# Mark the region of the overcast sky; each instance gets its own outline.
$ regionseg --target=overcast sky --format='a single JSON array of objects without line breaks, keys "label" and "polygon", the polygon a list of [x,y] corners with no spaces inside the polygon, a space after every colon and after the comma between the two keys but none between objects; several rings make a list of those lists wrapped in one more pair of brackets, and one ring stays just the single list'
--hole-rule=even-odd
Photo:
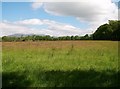
[{"label": "overcast sky", "polygon": [[2,34],[1,32],[0,36],[15,34],[21,33],[24,34],[42,34],[54,36],[58,36],[75,35],[81,35],[90,34],[94,32],[99,26],[105,23],[108,23],[108,20],[117,20],[118,18],[118,8],[116,3],[115,2],[119,0],[78,0],[79,2],[35,2],[8,2],[6,1],[6,2],[2,2],[2,5],[0,5],[0,8],[2,8],[2,23],[0,23],[0,29],[2,29]]}]

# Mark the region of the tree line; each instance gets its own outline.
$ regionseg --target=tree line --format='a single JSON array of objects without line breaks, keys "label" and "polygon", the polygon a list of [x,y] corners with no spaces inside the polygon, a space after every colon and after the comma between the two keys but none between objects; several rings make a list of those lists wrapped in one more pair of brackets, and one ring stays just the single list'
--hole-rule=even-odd
[{"label": "tree line", "polygon": [[36,35],[28,36],[30,35],[26,36],[17,37],[13,36],[4,36],[2,37],[2,41],[7,41],[5,42],[10,41],[8,42],[17,41],[50,41],[63,40],[90,40],[90,36],[88,34],[84,36],[67,36],[55,37],[47,35],[43,36]]},{"label": "tree line", "polygon": [[87,34],[83,36],[77,36],[79,35],[73,36],[67,36],[55,37],[47,35],[43,36],[39,35],[34,35],[22,36],[18,37],[14,36],[3,36],[2,39],[3,42],[10,41],[8,42],[17,41],[42,41],[46,40],[44,41],[48,40],[52,41],[59,40],[120,40],[120,21],[109,20],[109,23],[108,24],[104,24],[99,27],[98,28],[94,33],[89,35]]}]

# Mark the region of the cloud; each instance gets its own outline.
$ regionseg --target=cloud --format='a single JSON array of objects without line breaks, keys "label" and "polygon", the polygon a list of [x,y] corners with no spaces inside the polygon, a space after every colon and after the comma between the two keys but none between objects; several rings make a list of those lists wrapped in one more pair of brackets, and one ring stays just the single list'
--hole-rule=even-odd
[{"label": "cloud", "polygon": [[118,7],[118,18],[120,21],[120,1],[117,3]]},{"label": "cloud", "polygon": [[[48,13],[53,15],[60,16],[70,16],[74,17],[78,20],[82,22],[86,22],[90,24],[92,29],[96,28],[102,24],[107,23],[109,19],[110,20],[117,20],[118,18],[118,9],[116,5],[111,1],[113,0],[80,0],[77,2],[44,2],[43,5],[44,10]],[[38,7],[37,9],[39,9]]]},{"label": "cloud", "polygon": [[10,23],[5,23],[7,22],[3,23],[0,23],[0,29],[2,29],[2,36],[7,35],[9,35],[19,33],[29,33],[29,29],[27,27],[13,24],[9,22]]},{"label": "cloud", "polygon": [[114,3],[113,4],[111,0],[81,0],[81,2],[58,2],[44,3],[44,8],[46,12],[54,15],[65,16],[71,16],[75,17],[80,20],[83,21],[92,22],[94,23],[99,21],[100,22],[110,19],[115,19],[117,18],[116,13],[117,15],[117,7]]},{"label": "cloud", "polygon": [[[87,33],[91,33],[91,29],[84,30],[73,26],[72,25],[60,23],[52,20],[44,19],[45,20],[37,19],[29,19],[20,21],[13,22],[5,21],[2,23],[0,23],[0,29],[4,29],[2,31],[2,36],[6,35],[17,34],[15,33],[19,34],[17,33],[26,34],[41,34],[55,36],[62,36],[71,35],[69,36],[74,35],[85,35]],[[48,26],[45,28],[35,28],[36,25],[40,26],[39,27],[43,25],[44,25]],[[33,24],[32,23],[32,22],[37,22]]]},{"label": "cloud", "polygon": [[37,9],[42,7],[43,3],[38,2],[34,2],[32,5],[32,7],[34,10],[38,10]]},{"label": "cloud", "polygon": [[30,19],[28,20],[24,20],[15,22],[16,24],[27,25],[42,25],[43,24],[41,20],[39,19]]}]

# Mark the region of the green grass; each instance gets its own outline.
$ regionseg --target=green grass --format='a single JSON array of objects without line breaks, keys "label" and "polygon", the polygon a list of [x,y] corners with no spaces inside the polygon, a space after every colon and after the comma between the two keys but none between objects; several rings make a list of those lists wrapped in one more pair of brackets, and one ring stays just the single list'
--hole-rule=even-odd
[{"label": "green grass", "polygon": [[3,87],[20,87],[18,86],[25,87],[111,87],[116,86],[118,85],[117,81],[118,75],[118,42],[113,41],[42,41],[40,42],[5,42],[1,45],[3,45],[2,59],[3,77]]}]

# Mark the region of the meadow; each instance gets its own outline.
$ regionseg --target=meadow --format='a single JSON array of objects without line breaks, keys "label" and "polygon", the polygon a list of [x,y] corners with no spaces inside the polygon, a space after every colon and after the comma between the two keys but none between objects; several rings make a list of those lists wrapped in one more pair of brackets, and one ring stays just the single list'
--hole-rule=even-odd
[{"label": "meadow", "polygon": [[40,41],[36,42],[2,42],[2,66],[3,72],[2,70],[3,82],[3,87],[111,87],[118,86],[118,80],[117,82],[118,76],[118,42],[116,41]]}]

